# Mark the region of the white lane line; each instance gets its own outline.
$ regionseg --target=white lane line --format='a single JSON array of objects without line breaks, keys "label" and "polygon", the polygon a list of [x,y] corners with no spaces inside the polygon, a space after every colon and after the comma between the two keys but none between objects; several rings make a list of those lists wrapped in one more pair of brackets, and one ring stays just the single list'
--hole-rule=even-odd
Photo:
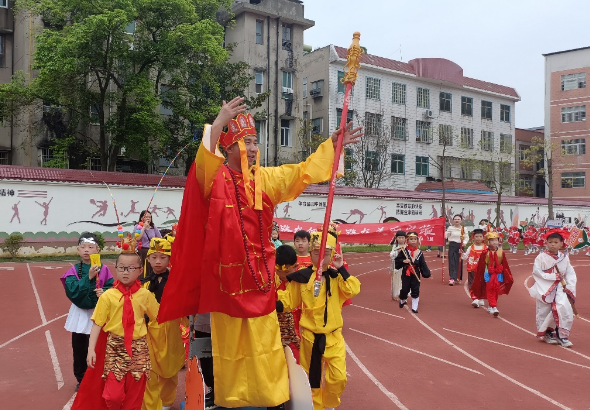
[{"label": "white lane line", "polygon": [[2,344],[0,344],[0,348],[2,348],[11,343],[21,338],[34,331],[46,326],[55,321],[63,318],[67,316],[69,314],[65,314],[48,321],[44,324],[42,324],[23,333],[7,341]]},{"label": "white lane line", "polygon": [[[391,392],[384,387],[373,375],[364,365],[352,351],[349,346],[345,343],[346,350],[348,354],[364,373],[379,389],[383,393],[401,410],[410,410],[405,406],[403,405],[396,395]],[[64,410],[70,410],[65,408],[64,408]]]},{"label": "white lane line", "polygon": [[487,339],[472,335],[449,329],[443,327],[443,330],[461,335],[472,338],[507,347],[513,349],[525,352],[557,361],[576,366],[588,369],[590,369],[590,367],[586,366],[576,363],[564,360],[551,356],[529,350],[511,345],[499,342],[493,340]]},{"label": "white lane line", "polygon": [[[503,378],[541,398],[564,410],[571,410],[570,408],[560,403],[538,391],[514,379],[482,361],[455,345],[420,319],[417,315],[413,314],[411,316],[435,335],[453,348],[457,350],[479,364]],[[406,306],[406,309],[410,310]]]},{"label": "white lane line", "polygon": [[579,317],[577,318],[583,321],[588,322],[590,323],[590,320],[586,319],[582,317]]},{"label": "white lane line", "polygon": [[355,307],[364,309],[375,312],[390,316],[402,319],[406,320],[405,319],[405,318],[401,316],[396,315],[389,313],[381,311],[366,307],[361,306],[354,304],[349,305]]},{"label": "white lane line", "polygon": [[401,345],[379,337],[356,329],[349,328],[349,330],[359,333],[364,335],[384,342],[395,346],[430,358],[450,365],[456,367],[463,369],[476,374],[483,375],[481,372],[449,361],[426,353]]},{"label": "white lane line", "polygon": [[70,410],[73,404],[77,394],[77,392],[75,392],[68,402],[66,404],[62,409],[63,410]]},{"label": "white lane line", "polygon": [[379,271],[381,271],[389,269],[389,267],[385,267],[381,268],[373,270],[366,272],[360,273],[354,276],[358,277],[371,273]]},{"label": "white lane line", "polygon": [[45,333],[50,354],[57,383],[58,390],[62,388],[64,384],[63,378],[61,370],[55,349],[51,335],[49,329]]},{"label": "white lane line", "polygon": [[38,308],[41,318],[43,324],[47,323],[46,317],[43,310],[38,292],[33,278],[29,263],[26,263],[31,283],[35,296]]}]

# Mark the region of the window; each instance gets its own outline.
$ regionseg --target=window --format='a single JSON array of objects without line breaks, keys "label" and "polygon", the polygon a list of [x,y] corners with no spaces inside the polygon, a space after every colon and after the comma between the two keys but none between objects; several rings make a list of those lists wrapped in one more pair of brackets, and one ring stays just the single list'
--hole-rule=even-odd
[{"label": "window", "polygon": [[391,117],[392,122],[391,123],[392,138],[399,140],[407,140],[408,133],[407,130],[407,122],[406,118],[395,117]]},{"label": "window", "polygon": [[256,20],[256,44],[263,44],[263,32],[264,22],[261,20]]},{"label": "window", "polygon": [[304,77],[303,80],[303,98],[306,98],[307,96],[307,77]]},{"label": "window", "polygon": [[0,7],[3,8],[8,8],[8,0],[0,0]]},{"label": "window", "polygon": [[430,108],[430,104],[429,89],[418,87],[417,90],[417,107],[429,109]]},{"label": "window", "polygon": [[566,173],[562,173],[561,178],[561,188],[585,188],[585,172],[568,172]]},{"label": "window", "polygon": [[345,155],[344,160],[344,169],[347,170],[353,170],[354,158],[354,150],[351,148],[345,148],[344,151]]},{"label": "window", "polygon": [[481,149],[487,151],[492,151],[494,146],[493,139],[493,132],[481,130]]},{"label": "window", "polygon": [[161,101],[160,106],[160,114],[165,115],[172,115],[173,111],[171,105],[174,92],[169,86],[165,85],[160,85],[160,97]]},{"label": "window", "polygon": [[532,177],[524,176],[520,177],[518,182],[519,184],[519,192],[522,193],[532,193]]},{"label": "window", "polygon": [[380,79],[376,78],[368,77],[366,77],[366,97],[367,99],[371,99],[380,100]]},{"label": "window", "polygon": [[322,118],[314,118],[316,119],[312,119],[311,124],[312,128],[312,132],[315,134],[320,134],[322,131]]},{"label": "window", "polygon": [[97,104],[94,104],[90,106],[90,124],[93,125],[98,125],[99,123],[99,108]]},{"label": "window", "polygon": [[503,184],[507,185],[511,185],[512,177],[512,169],[511,164],[500,164],[500,182]]},{"label": "window", "polygon": [[[101,171],[101,162],[100,158],[89,158],[88,161],[88,169],[92,171]],[[168,163],[165,163],[167,164],[163,166],[168,166]]]},{"label": "window", "polygon": [[562,123],[577,122],[585,121],[586,113],[586,106],[575,106],[573,107],[567,107],[561,108],[561,115]]},{"label": "window", "polygon": [[[530,146],[524,145],[519,145],[519,160],[521,161],[525,161],[527,158],[527,154],[526,150],[530,148]],[[563,142],[562,144],[562,149],[563,147]]]},{"label": "window", "polygon": [[375,136],[381,134],[381,127],[382,115],[366,112],[365,115],[365,132],[367,136]]},{"label": "window", "polygon": [[255,129],[257,134],[257,138],[259,143],[266,140],[265,139],[266,123],[265,121],[255,120]]},{"label": "window", "polygon": [[[336,118],[337,122],[336,123],[336,127],[339,127],[340,125],[342,114],[342,109],[337,109]],[[353,121],[354,115],[354,111],[349,109],[347,113],[347,123]]]},{"label": "window", "polygon": [[403,84],[394,82],[392,85],[392,102],[396,104],[400,104],[405,105],[406,103],[406,84]]},{"label": "window", "polygon": [[452,94],[450,93],[444,92],[440,92],[440,111],[451,112],[452,104]]},{"label": "window", "polygon": [[484,119],[492,119],[492,102],[482,100],[481,103],[481,118]]},{"label": "window", "polygon": [[469,149],[473,148],[473,130],[472,128],[462,127],[461,130],[461,144],[462,148],[469,148]]},{"label": "window", "polygon": [[467,162],[462,162],[461,165],[461,179],[466,179],[468,180],[473,179],[473,167],[471,163]]},{"label": "window", "polygon": [[291,147],[291,141],[290,124],[290,120],[286,120],[282,119],[281,122],[281,146],[286,147]]},{"label": "window", "polygon": [[473,98],[467,97],[461,97],[461,113],[462,115],[471,116],[473,115]]},{"label": "window", "polygon": [[431,126],[431,124],[432,123],[418,120],[416,122],[416,141],[419,142],[428,143],[432,143]]},{"label": "window", "polygon": [[509,134],[500,134],[500,152],[509,154],[512,153],[512,136]]},{"label": "window", "polygon": [[452,126],[450,125],[439,124],[439,131],[438,129],[439,135],[439,145],[453,146]]},{"label": "window", "polygon": [[324,80],[319,80],[311,83],[311,88],[310,95],[315,96],[321,96],[324,83]]},{"label": "window", "polygon": [[452,174],[453,166],[452,168],[452,163],[450,159],[445,159],[439,156],[439,161],[441,161],[443,165],[443,174],[442,176],[449,179],[453,177]]},{"label": "window", "polygon": [[263,84],[264,72],[262,71],[257,71],[259,70],[255,71],[255,92],[259,94],[264,92],[263,91],[263,87],[264,88]]},{"label": "window", "polygon": [[391,173],[400,174],[404,174],[405,172],[405,155],[399,154],[391,154]]},{"label": "window", "polygon": [[501,104],[500,107],[500,121],[510,123],[510,112],[511,107],[508,105]]},{"label": "window", "polygon": [[586,87],[586,73],[574,73],[576,74],[561,75],[561,90],[565,91],[573,89],[584,88]]},{"label": "window", "polygon": [[337,90],[338,93],[344,93],[345,91],[345,86],[343,83],[344,76],[344,72],[342,71],[338,71]]},{"label": "window", "polygon": [[283,50],[292,50],[291,39],[291,33],[292,29],[291,25],[283,24],[282,25],[282,46]]},{"label": "window", "polygon": [[379,160],[377,151],[371,151],[367,150],[365,153],[365,170],[371,172],[379,171]]},{"label": "window", "polygon": [[585,155],[585,139],[583,138],[579,139],[565,140],[561,141],[561,148],[564,155]]},{"label": "window", "polygon": [[416,176],[428,176],[429,174],[429,157],[420,156],[416,156]]},{"label": "window", "polygon": [[41,151],[41,166],[52,160],[53,160],[54,156],[53,149],[49,148],[42,148]]},{"label": "window", "polygon": [[130,22],[125,28],[125,33],[129,35],[134,35],[136,30],[136,22],[134,21]]},{"label": "window", "polygon": [[10,165],[10,152],[8,151],[0,151],[0,165]]},{"label": "window", "polygon": [[292,88],[293,80],[293,73],[291,72],[283,71],[282,76],[282,88],[283,86],[282,93],[282,98],[287,99],[292,99],[293,95],[293,86]]}]

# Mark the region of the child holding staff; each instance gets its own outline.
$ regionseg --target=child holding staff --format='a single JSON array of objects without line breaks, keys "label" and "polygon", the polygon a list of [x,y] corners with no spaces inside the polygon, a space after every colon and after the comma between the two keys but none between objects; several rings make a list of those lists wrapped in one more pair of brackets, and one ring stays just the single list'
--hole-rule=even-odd
[{"label": "child holding staff", "polygon": [[399,297],[399,307],[402,309],[407,302],[408,293],[412,298],[412,312],[418,314],[418,309],[420,289],[420,278],[430,278],[431,274],[426,262],[423,254],[419,248],[419,237],[417,233],[412,231],[407,233],[407,241],[408,245],[400,251],[395,259],[395,269],[403,269],[401,277],[402,284]]}]

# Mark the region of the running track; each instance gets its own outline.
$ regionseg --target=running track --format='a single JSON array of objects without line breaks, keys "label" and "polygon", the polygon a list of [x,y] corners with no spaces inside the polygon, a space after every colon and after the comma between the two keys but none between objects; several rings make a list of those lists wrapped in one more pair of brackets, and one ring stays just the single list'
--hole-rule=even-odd
[{"label": "running track", "polygon": [[[348,348],[348,386],[343,395],[341,409],[453,409],[589,409],[590,391],[585,389],[590,376],[590,311],[588,271],[590,258],[582,255],[571,257],[578,276],[578,310],[583,319],[576,319],[572,333],[573,349],[547,345],[534,338],[534,301],[523,286],[531,272],[534,256],[508,255],[515,281],[510,295],[499,297],[500,319],[495,319],[484,310],[472,308],[464,286],[441,285],[441,261],[431,252],[426,254],[434,279],[423,280],[418,316],[398,307],[390,298],[389,258],[386,253],[346,254],[352,273],[361,279],[362,291],[344,311],[345,328],[344,333]],[[75,382],[72,372],[70,334],[63,329],[69,305],[58,278],[71,265],[67,262],[42,262],[28,264],[0,263],[0,277],[4,285],[0,293],[0,308],[3,313],[0,331],[0,395],[3,408],[68,409],[73,398]],[[176,409],[184,392],[179,391]]]}]

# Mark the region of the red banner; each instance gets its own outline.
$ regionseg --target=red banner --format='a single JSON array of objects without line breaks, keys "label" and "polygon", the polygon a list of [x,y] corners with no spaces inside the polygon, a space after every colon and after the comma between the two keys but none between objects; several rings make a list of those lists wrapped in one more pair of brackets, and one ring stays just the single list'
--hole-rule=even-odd
[{"label": "red banner", "polygon": [[[338,239],[340,243],[381,244],[389,244],[397,231],[402,230],[406,232],[414,231],[418,233],[422,245],[443,246],[444,242],[445,224],[445,217],[437,218],[395,223],[353,224],[343,224],[339,225],[340,235]],[[309,232],[315,232],[321,228],[322,223],[307,222],[285,219],[274,218],[279,227],[281,239],[288,240],[293,240],[293,234],[300,230],[305,230]]]}]

